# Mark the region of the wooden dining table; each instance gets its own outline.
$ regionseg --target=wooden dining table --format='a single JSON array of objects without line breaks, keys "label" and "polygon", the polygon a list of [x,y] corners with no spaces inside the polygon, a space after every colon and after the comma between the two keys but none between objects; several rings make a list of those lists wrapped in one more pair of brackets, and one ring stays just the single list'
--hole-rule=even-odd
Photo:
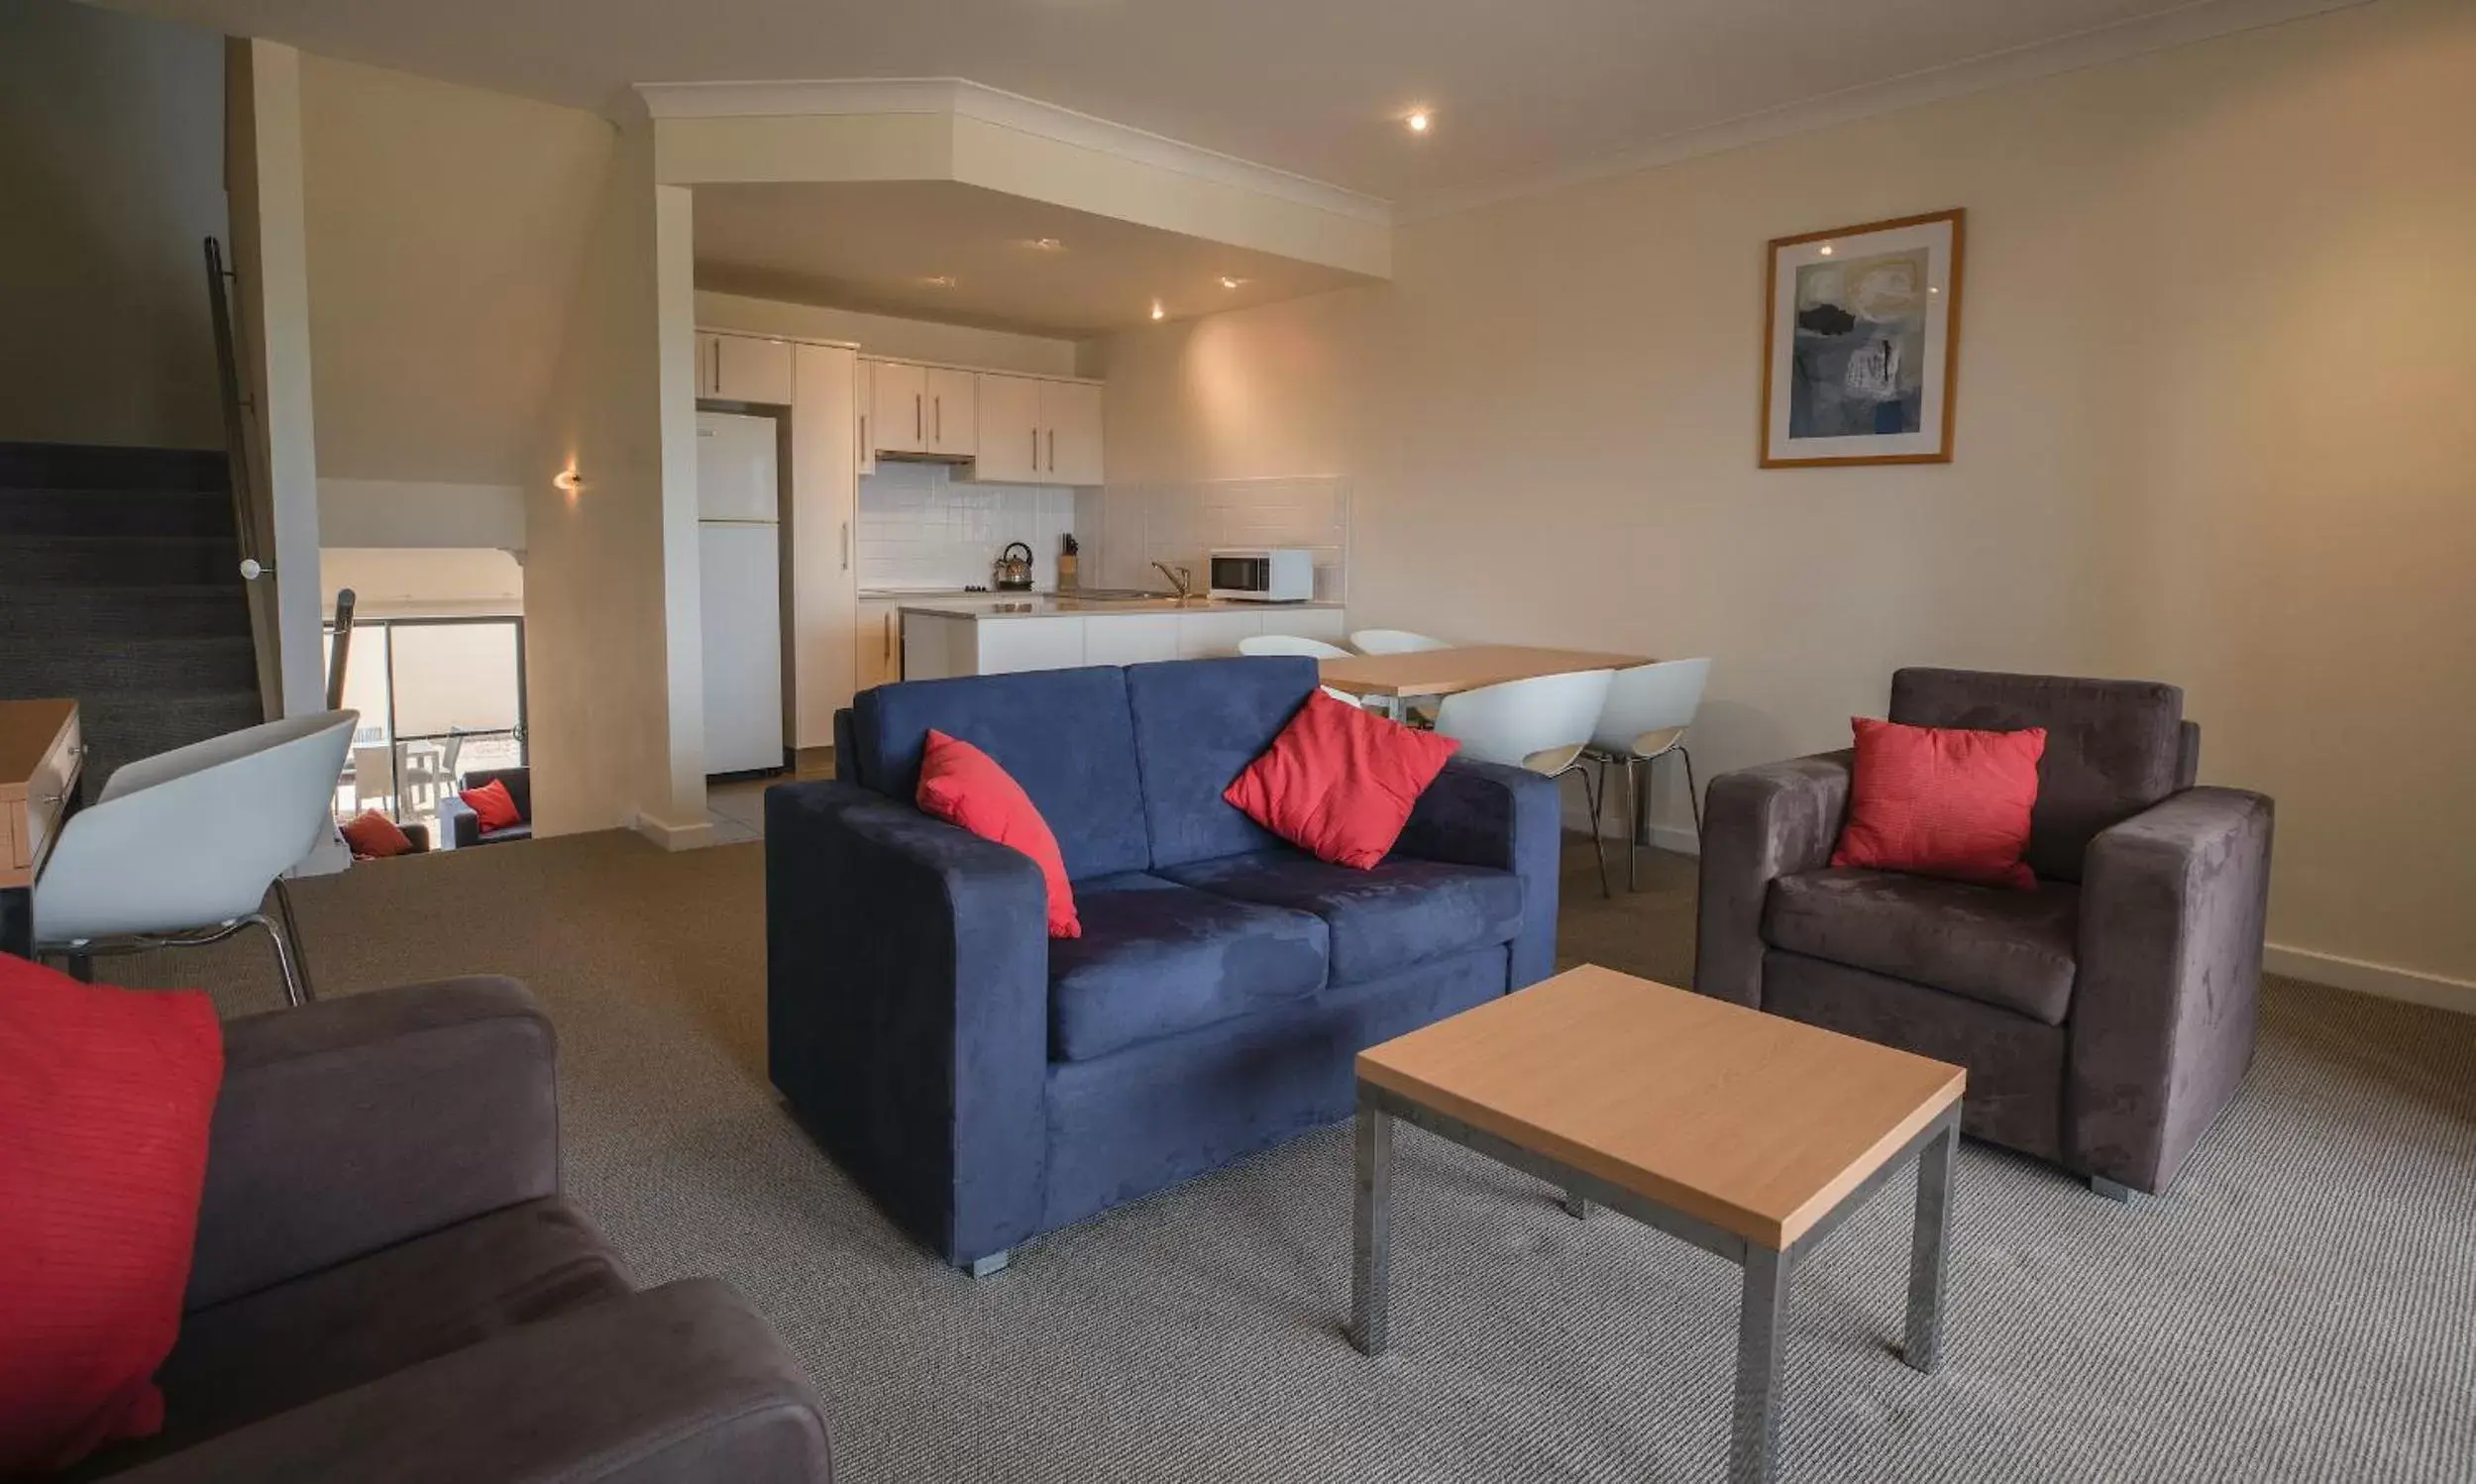
[{"label": "wooden dining table", "polygon": [[1585,671],[1626,669],[1652,663],[1652,656],[1506,645],[1478,645],[1376,655],[1360,655],[1320,660],[1321,684],[1338,690],[1388,702],[1397,714],[1409,698],[1441,696],[1521,680]]}]

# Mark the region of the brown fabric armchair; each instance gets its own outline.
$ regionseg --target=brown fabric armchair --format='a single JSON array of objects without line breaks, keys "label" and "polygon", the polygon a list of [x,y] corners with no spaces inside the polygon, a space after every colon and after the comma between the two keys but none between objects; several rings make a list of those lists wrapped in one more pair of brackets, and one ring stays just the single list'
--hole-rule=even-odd
[{"label": "brown fabric armchair", "polygon": [[1695,987],[1699,992],[1967,1066],[1966,1132],[2064,1165],[2108,1195],[2163,1190],[2241,1081],[2253,1050],[2273,825],[2272,800],[2247,791],[2196,787],[2200,729],[2182,718],[2182,690],[2169,685],[1906,668],[1894,676],[1888,717],[1900,723],[2006,730],[2043,725],[2048,733],[2027,860],[2041,881],[2034,894],[1828,865],[1848,798],[1851,753],[1821,754],[1721,776],[1709,786],[1702,846]]},{"label": "brown fabric armchair", "polygon": [[143,1484],[356,1480],[360,1484],[826,1484],[831,1474],[818,1403],[801,1371],[762,1319],[721,1283],[692,1279],[637,1293],[590,1219],[560,1194],[553,1034],[526,991],[511,980],[473,978],[368,993],[226,1023],[226,1073],[213,1121],[200,1224],[178,1342],[158,1376],[167,1407],[161,1434],[98,1452],[66,1477]]}]

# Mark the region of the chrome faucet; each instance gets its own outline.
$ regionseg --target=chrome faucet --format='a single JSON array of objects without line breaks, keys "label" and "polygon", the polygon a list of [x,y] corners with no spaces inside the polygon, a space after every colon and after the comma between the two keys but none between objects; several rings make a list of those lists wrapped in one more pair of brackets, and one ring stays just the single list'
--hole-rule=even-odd
[{"label": "chrome faucet", "polygon": [[1183,566],[1174,568],[1155,560],[1152,565],[1171,581],[1176,598],[1183,600],[1191,596],[1191,571]]}]

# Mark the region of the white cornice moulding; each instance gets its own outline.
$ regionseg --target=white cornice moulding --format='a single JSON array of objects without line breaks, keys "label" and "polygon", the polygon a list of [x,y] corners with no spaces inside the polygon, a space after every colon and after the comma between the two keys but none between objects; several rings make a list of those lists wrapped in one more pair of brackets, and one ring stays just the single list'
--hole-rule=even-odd
[{"label": "white cornice moulding", "polygon": [[1389,225],[1395,216],[1389,201],[959,78],[746,82],[639,83],[637,90],[655,120],[858,115],[950,115],[968,118],[1365,222]]},{"label": "white cornice moulding", "polygon": [[1426,220],[1548,192],[1561,187],[1627,174],[1922,105],[2041,79],[2236,33],[2278,25],[2366,4],[2371,0],[2201,0],[2172,10],[1799,101],[1679,132],[1596,159],[1483,187],[1407,202],[1396,209],[1397,221]]}]

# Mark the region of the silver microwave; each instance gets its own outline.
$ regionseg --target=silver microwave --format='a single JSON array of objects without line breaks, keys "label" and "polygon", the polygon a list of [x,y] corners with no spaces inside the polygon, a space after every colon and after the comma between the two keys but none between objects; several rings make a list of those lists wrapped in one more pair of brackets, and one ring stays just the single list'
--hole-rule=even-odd
[{"label": "silver microwave", "polygon": [[1296,548],[1277,549],[1215,549],[1209,556],[1209,596],[1218,599],[1289,602],[1311,600],[1314,594],[1314,564],[1311,550]]}]

